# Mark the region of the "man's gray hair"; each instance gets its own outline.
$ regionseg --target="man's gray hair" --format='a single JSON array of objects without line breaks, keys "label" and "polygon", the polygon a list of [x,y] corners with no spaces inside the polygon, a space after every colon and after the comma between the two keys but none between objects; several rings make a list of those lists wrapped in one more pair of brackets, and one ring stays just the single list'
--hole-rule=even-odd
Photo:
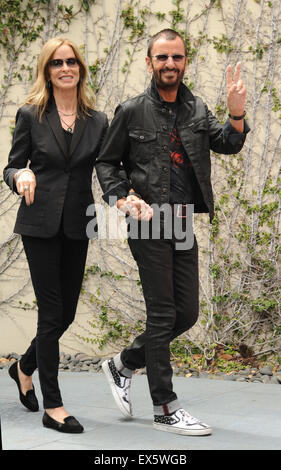
[{"label": "man's gray hair", "polygon": [[182,40],[184,47],[185,52],[185,56],[187,56],[187,49],[186,44],[181,34],[174,30],[167,28],[169,29],[164,29],[152,36],[148,43],[147,56],[151,58],[151,50],[154,43],[157,40],[161,37],[165,37],[168,40],[174,40],[178,37]]}]

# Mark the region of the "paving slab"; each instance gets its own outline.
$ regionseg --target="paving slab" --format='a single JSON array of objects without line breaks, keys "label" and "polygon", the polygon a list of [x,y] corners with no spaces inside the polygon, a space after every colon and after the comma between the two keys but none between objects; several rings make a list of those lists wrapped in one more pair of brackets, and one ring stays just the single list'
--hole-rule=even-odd
[{"label": "paving slab", "polygon": [[183,407],[194,416],[200,418],[213,427],[213,434],[209,436],[182,436],[154,430],[152,426],[152,407],[146,375],[134,375],[132,383],[133,419],[124,419],[113,401],[105,376],[101,373],[75,372],[60,372],[59,381],[65,408],[84,425],[84,433],[76,435],[65,434],[42,427],[42,398],[37,373],[34,374],[33,380],[40,405],[40,412],[33,413],[25,409],[19,402],[17,387],[8,375],[7,370],[0,370],[0,410],[3,450],[48,450],[81,451],[85,450],[100,451],[152,450],[167,451],[238,450],[281,450],[281,414],[280,385],[237,382],[212,379],[174,377],[174,388]]}]

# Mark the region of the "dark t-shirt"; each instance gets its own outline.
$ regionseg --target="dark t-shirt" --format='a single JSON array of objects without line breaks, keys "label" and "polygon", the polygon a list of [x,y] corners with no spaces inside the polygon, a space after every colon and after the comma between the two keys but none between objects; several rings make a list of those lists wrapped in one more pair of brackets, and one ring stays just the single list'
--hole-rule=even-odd
[{"label": "dark t-shirt", "polygon": [[[69,153],[73,134],[69,132],[63,128],[63,130],[67,147]],[[64,233],[63,220],[63,210],[62,213],[60,225],[59,233]]]},{"label": "dark t-shirt", "polygon": [[176,118],[177,108],[178,106],[176,102],[175,103],[165,102],[166,107],[169,109],[168,118],[168,124],[170,135],[169,149],[170,161],[170,196],[169,201],[172,205],[176,203],[181,204],[193,203],[194,201],[192,186],[192,174],[193,172],[192,165],[184,149],[177,129]]},{"label": "dark t-shirt", "polygon": [[63,128],[64,133],[67,146],[68,149],[68,153],[69,152],[72,139],[72,134],[73,133],[69,132]]}]

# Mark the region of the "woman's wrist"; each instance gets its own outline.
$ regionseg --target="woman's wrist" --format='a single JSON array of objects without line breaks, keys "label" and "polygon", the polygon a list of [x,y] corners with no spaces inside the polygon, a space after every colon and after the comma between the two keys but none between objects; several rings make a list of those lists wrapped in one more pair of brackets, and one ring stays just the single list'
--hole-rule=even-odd
[{"label": "woman's wrist", "polygon": [[24,172],[28,172],[32,174],[32,175],[34,174],[33,171],[28,168],[21,168],[23,169],[19,169],[14,175],[14,179],[16,183],[20,175]]}]

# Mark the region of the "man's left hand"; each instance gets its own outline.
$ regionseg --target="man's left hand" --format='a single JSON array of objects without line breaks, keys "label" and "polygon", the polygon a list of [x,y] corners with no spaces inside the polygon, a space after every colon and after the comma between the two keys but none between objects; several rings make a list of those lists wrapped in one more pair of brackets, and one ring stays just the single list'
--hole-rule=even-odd
[{"label": "man's left hand", "polygon": [[[227,106],[230,114],[236,116],[242,116],[244,112],[245,108],[246,92],[246,88],[242,79],[240,79],[241,62],[238,62],[235,68],[234,74],[232,78],[232,67],[230,64],[227,68],[226,73],[227,102]],[[231,120],[231,124],[240,129],[241,125],[243,125],[243,121],[237,121]]]},{"label": "man's left hand", "polygon": [[238,62],[235,68],[234,74],[232,79],[232,67],[230,64],[227,68],[226,75],[227,97],[227,106],[230,114],[237,116],[241,116],[243,113],[245,108],[246,92],[246,87],[245,87],[242,79],[240,79],[241,62]]}]

